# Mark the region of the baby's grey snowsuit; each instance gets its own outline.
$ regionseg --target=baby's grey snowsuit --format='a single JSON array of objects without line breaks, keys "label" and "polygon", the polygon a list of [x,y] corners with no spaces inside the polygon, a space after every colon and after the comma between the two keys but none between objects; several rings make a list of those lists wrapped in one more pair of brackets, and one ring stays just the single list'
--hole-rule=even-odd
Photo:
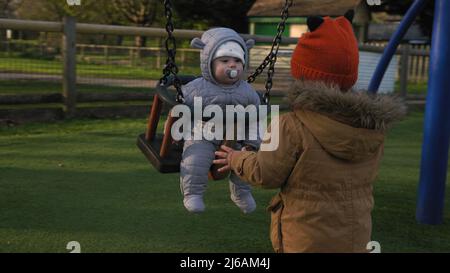
[{"label": "baby's grey snowsuit", "polygon": [[[183,86],[182,90],[185,100],[185,104],[192,108],[194,103],[194,97],[201,97],[203,109],[207,106],[212,104],[218,105],[224,110],[226,105],[241,105],[245,107],[248,105],[255,105],[257,108],[260,104],[260,98],[250,84],[243,80],[239,80],[235,84],[226,86],[218,84],[213,76],[211,69],[211,65],[214,54],[218,47],[225,42],[230,41],[234,41],[241,45],[245,53],[245,63],[244,70],[248,65],[248,50],[254,43],[252,39],[246,42],[234,31],[227,28],[215,28],[207,31],[203,34],[201,39],[195,38],[191,44],[194,47],[202,49],[200,55],[202,77],[196,79]],[[185,198],[191,195],[203,195],[206,189],[208,178],[208,172],[215,157],[215,152],[218,148],[221,142],[216,140],[209,141],[204,139],[202,140],[185,140],[180,171],[180,184],[182,192]],[[251,193],[251,187],[247,184],[243,182],[233,173],[231,173],[229,182],[231,195],[232,200],[239,206],[237,203],[240,197]],[[238,142],[235,148],[239,149],[242,144],[250,145],[258,149],[260,144],[260,139],[259,134],[257,140],[246,140],[241,143]]]}]

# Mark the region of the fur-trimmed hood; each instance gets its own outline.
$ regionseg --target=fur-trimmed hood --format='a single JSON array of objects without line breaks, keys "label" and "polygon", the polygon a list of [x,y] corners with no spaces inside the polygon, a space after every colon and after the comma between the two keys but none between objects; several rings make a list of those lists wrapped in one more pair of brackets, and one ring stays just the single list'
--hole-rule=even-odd
[{"label": "fur-trimmed hood", "polygon": [[341,92],[339,87],[326,85],[325,83],[296,80],[289,91],[288,96],[289,101],[293,109],[301,109],[318,113],[349,125],[356,128],[362,128],[380,130],[384,131],[389,128],[392,123],[401,120],[406,114],[406,107],[401,99],[388,95],[379,94],[375,95],[369,94],[364,91],[357,91],[351,90],[347,92]]},{"label": "fur-trimmed hood", "polygon": [[385,132],[392,123],[403,118],[406,113],[406,108],[400,99],[387,95],[372,95],[365,92],[355,91],[341,92],[338,87],[331,87],[319,82],[308,82],[296,81],[292,87],[288,96],[295,114],[309,130],[326,151],[336,157],[347,160],[360,161],[374,156],[379,150],[384,141]]}]

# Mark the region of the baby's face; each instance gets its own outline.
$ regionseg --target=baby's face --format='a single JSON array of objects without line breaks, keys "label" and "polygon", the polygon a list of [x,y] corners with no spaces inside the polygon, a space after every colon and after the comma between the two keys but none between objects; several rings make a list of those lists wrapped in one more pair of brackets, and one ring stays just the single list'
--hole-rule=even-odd
[{"label": "baby's face", "polygon": [[216,81],[220,84],[229,85],[233,84],[238,81],[241,77],[243,72],[243,63],[239,58],[223,56],[213,60],[212,65],[212,73]]}]

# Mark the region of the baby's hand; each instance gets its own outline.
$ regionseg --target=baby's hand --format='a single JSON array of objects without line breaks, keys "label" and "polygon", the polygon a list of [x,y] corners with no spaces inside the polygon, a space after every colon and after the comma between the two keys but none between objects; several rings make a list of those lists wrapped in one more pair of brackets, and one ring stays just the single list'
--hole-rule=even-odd
[{"label": "baby's hand", "polygon": [[255,149],[253,147],[249,145],[245,145],[245,146],[241,148],[241,151],[252,151]]}]

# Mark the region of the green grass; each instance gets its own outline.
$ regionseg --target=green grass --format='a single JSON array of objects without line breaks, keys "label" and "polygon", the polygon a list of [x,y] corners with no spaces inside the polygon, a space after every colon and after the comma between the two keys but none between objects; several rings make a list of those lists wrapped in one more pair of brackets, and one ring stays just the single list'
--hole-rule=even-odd
[{"label": "green grass", "polygon": [[373,214],[374,220],[374,230],[372,239],[380,241],[385,251],[420,252],[450,252],[450,199],[449,184],[450,172],[447,176],[445,213],[444,213],[444,225],[433,226],[416,224],[415,214],[417,190],[420,165],[423,123],[423,113],[413,112],[406,120],[402,122],[389,133],[385,147],[385,151],[378,179],[375,185],[375,209]]},{"label": "green grass", "polygon": [[[272,252],[269,236],[269,216],[264,210],[275,191],[255,189],[254,194],[258,204],[257,212],[247,216],[242,214],[229,199],[228,184],[224,181],[210,182],[205,197],[207,211],[200,215],[192,215],[186,212],[182,204],[178,174],[161,174],[154,170],[135,146],[136,136],[144,130],[146,120],[122,119],[104,120],[70,120],[48,124],[38,123],[0,129],[0,208],[0,252],[68,252],[65,245],[70,241],[80,241],[82,252]],[[421,147],[422,113],[414,112],[391,131],[387,139],[385,153],[379,176],[375,185],[375,201],[373,233],[372,239],[381,242],[382,252],[450,252],[450,194],[447,190],[444,224],[439,226],[418,225],[415,221],[415,206]]]},{"label": "green grass", "polygon": [[1,57],[0,66],[0,71],[5,72],[30,73],[60,74],[62,73],[62,63],[61,61],[41,59],[30,58],[12,57]]},{"label": "green grass", "polygon": [[52,124],[32,124],[17,128],[2,129],[0,140],[1,191],[0,208],[0,252],[66,252],[66,243],[73,240],[80,241],[83,252],[207,252],[250,251],[261,252],[270,251],[270,242],[260,234],[268,234],[268,215],[263,211],[273,192],[259,192],[257,196],[261,203],[257,213],[244,217],[229,199],[228,185],[224,182],[213,182],[204,197],[209,210],[201,216],[187,214],[183,206],[177,174],[162,175],[154,170],[135,146],[135,137],[144,130],[146,120],[115,120],[75,120]]},{"label": "green grass", "polygon": [[[426,95],[427,93],[427,82],[420,82],[418,83],[408,83],[407,86],[407,95]],[[398,80],[395,84],[394,88],[394,92],[399,93],[400,93],[400,83]]]},{"label": "green grass", "polygon": [[[40,81],[32,80],[0,80],[0,94],[16,95],[23,94],[39,94],[62,93],[62,84],[57,82]],[[142,87],[126,87],[112,86],[89,84],[77,84],[77,91],[81,93],[116,93],[137,92],[141,92],[145,93],[153,91],[151,87],[146,88]]]},{"label": "green grass", "polygon": [[[77,75],[83,77],[93,76],[105,78],[136,79],[159,79],[162,75],[162,69],[157,69],[150,65],[133,66],[127,65],[110,65],[89,63],[78,61],[77,66]],[[37,73],[61,75],[62,71],[62,62],[58,60],[49,60],[33,58],[19,57],[4,57],[0,56],[0,72],[21,73]],[[196,75],[200,74],[200,70],[199,65],[195,67],[184,67],[181,74],[189,74]]]},{"label": "green grass", "polygon": [[[135,100],[131,100],[127,101],[111,101],[93,102],[89,102],[77,103],[76,107],[77,109],[88,108],[116,107],[131,106],[149,106],[151,105],[149,101]],[[36,104],[27,104],[5,105],[0,105],[0,109],[17,109],[15,110],[26,109],[59,108],[63,108],[65,106],[61,103],[40,103]]]}]

